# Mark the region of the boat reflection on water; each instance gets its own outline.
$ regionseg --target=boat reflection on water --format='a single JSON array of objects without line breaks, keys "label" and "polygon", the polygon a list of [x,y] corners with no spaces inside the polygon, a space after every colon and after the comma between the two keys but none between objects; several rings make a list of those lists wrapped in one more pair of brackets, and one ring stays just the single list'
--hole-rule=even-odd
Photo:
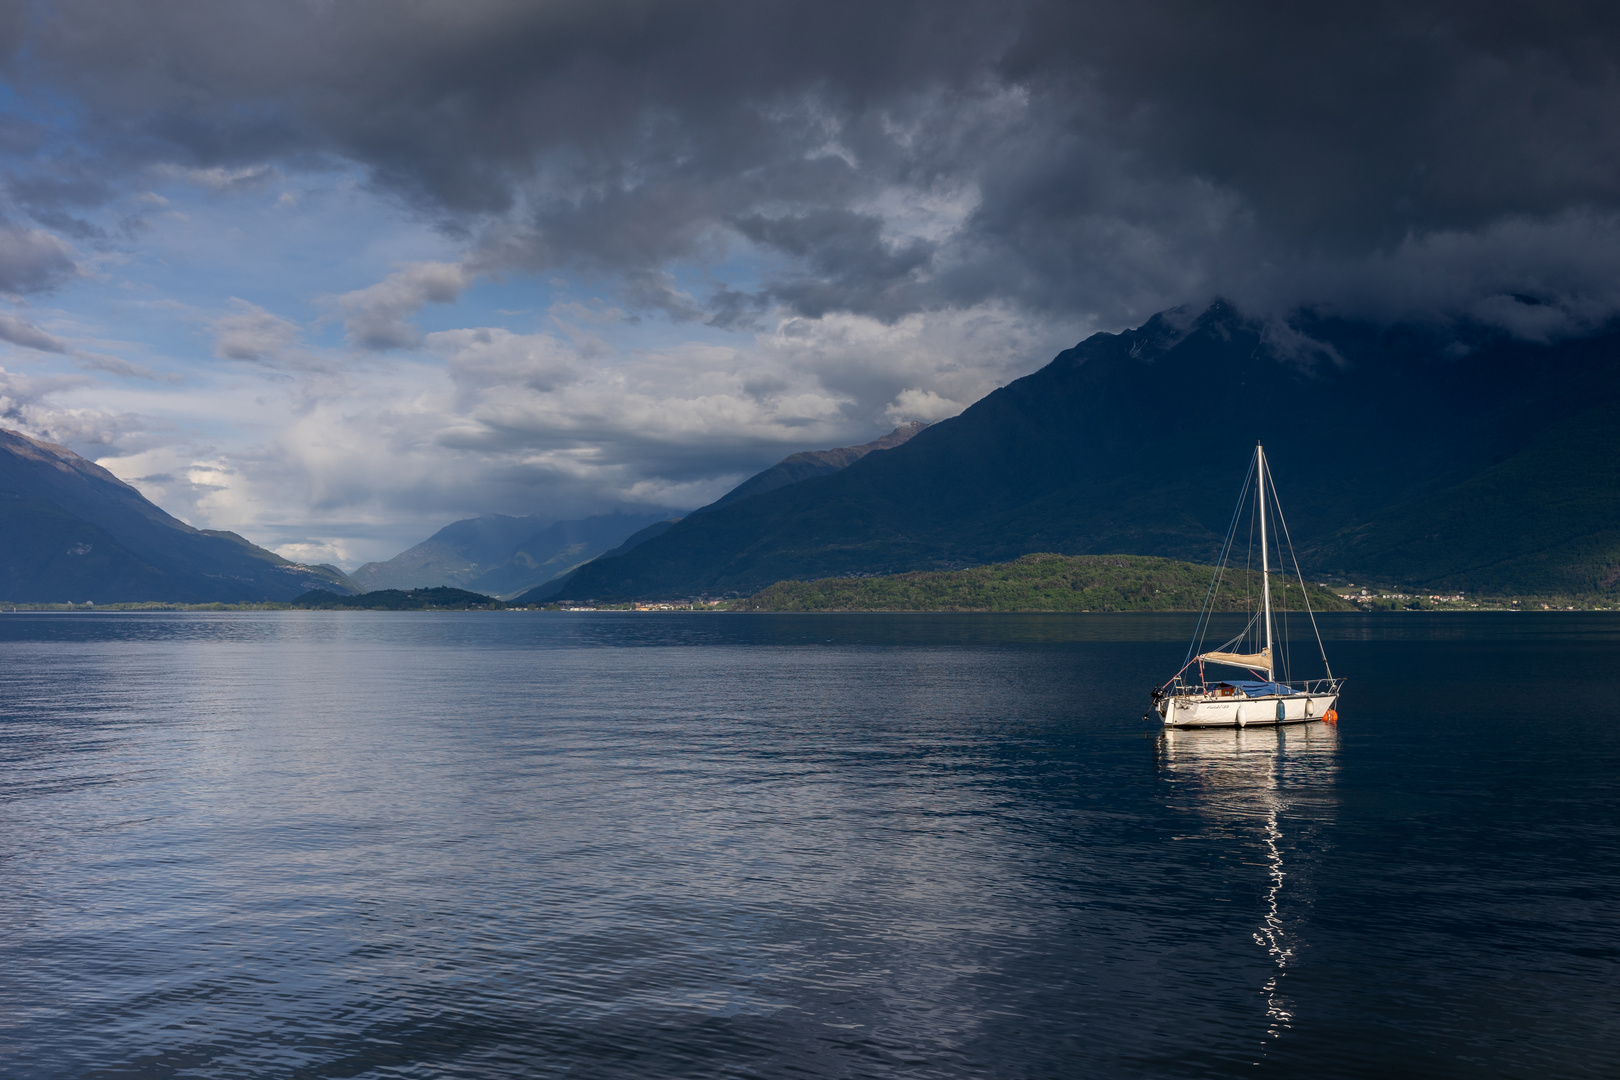
[{"label": "boat reflection on water", "polygon": [[1313,899],[1313,874],[1324,831],[1332,822],[1337,799],[1334,790],[1338,767],[1338,732],[1335,725],[1318,722],[1260,729],[1163,729],[1158,740],[1158,765],[1186,808],[1212,824],[1214,834],[1241,845],[1257,843],[1265,868],[1258,924],[1253,933],[1256,944],[1265,950],[1273,966],[1265,986],[1268,1040],[1278,1038],[1294,1019],[1282,982],[1297,956]]}]

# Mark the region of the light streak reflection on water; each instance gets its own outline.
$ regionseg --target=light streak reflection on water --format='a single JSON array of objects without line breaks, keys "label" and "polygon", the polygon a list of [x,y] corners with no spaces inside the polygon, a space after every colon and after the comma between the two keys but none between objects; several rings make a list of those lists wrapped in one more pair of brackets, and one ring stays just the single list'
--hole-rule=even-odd
[{"label": "light streak reflection on water", "polygon": [[[1306,724],[1242,729],[1165,729],[1159,737],[1160,766],[1177,782],[1178,805],[1185,811],[1211,819],[1238,837],[1249,837],[1261,854],[1260,921],[1252,933],[1253,942],[1264,950],[1272,966],[1263,985],[1265,1026],[1260,1051],[1292,1025],[1294,1015],[1284,982],[1309,927],[1314,856],[1288,848],[1283,826],[1296,816],[1300,830],[1319,834],[1331,830],[1336,802],[1338,735],[1336,726],[1315,722]],[[1285,867],[1285,852],[1293,864]]]}]

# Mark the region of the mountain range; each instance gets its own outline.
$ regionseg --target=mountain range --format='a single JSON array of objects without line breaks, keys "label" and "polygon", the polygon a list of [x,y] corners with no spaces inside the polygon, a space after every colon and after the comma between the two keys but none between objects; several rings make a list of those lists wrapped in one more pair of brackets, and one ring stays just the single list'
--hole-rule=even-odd
[{"label": "mountain range", "polygon": [[359,591],[337,567],[295,564],[230,532],[197,529],[170,516],[111,473],[67,449],[0,428],[0,599],[25,602],[103,602],[150,601],[190,602],[288,600],[316,587],[345,594]]},{"label": "mountain range", "polygon": [[563,576],[580,565],[625,544],[629,538],[670,518],[668,512],[604,514],[577,520],[558,521],[537,516],[518,517],[494,514],[456,521],[388,561],[366,563],[349,576],[366,591],[390,589],[408,590],[449,586],[495,596],[511,596]]},{"label": "mountain range", "polygon": [[1489,592],[1588,593],[1616,590],[1620,566],[1620,328],[1608,327],[1583,338],[1537,344],[1476,324],[1379,325],[1308,314],[1285,326],[1246,316],[1222,301],[1203,311],[1165,311],[1133,331],[1095,334],[1042,368],[894,447],[838,470],[716,505],[685,519],[630,551],[586,564],[551,592],[568,600],[750,594],[780,580],[956,568],[1003,561],[1031,552],[1155,555],[1208,563],[1215,558],[1254,444],[1263,440],[1302,565],[1310,577]]},{"label": "mountain range", "polygon": [[1620,325],[1575,338],[1535,343],[1474,323],[1380,325],[1308,313],[1285,325],[1250,317],[1219,301],[1204,311],[1164,311],[1132,331],[1096,334],[945,422],[905,427],[863,446],[796,453],[686,516],[621,513],[570,521],[491,515],[453,523],[404,553],[346,576],[335,567],[294,564],[229,532],[196,529],[170,516],[112,474],[62,447],[0,429],[0,599],[188,602],[289,600],[313,588],[335,592],[452,587],[527,601],[749,595],[780,581],[956,569],[1009,561],[1033,552],[1154,556],[1208,563],[1217,551],[1254,444],[1263,440],[1302,567],[1312,579],[1479,593],[1620,595]]},{"label": "mountain range", "polygon": [[[0,599],[23,602],[101,602],[156,601],[189,603],[292,600],[313,589],[340,596],[382,590],[462,588],[509,597],[559,580],[596,557],[621,555],[672,527],[679,520],[662,511],[614,513],[573,520],[491,514],[453,523],[388,561],[367,563],[349,576],[335,567],[297,565],[230,532],[198,530],[170,516],[111,473],[67,449],[0,428]],[[841,468],[871,452],[901,444],[922,425],[909,425],[863,446],[797,453],[750,479],[724,497],[727,502]]]}]

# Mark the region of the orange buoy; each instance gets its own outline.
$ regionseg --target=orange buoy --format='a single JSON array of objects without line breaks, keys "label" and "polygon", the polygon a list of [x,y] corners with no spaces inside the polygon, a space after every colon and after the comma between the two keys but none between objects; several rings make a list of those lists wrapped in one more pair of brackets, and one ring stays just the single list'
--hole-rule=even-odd
[{"label": "orange buoy", "polygon": [[1337,712],[1333,709],[1329,709],[1323,716],[1324,723],[1336,725],[1338,718]]}]

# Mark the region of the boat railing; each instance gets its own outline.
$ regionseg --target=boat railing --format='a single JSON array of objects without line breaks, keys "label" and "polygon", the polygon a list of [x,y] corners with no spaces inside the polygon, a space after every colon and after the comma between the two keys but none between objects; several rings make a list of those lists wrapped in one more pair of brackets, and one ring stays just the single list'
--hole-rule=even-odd
[{"label": "boat railing", "polygon": [[1307,680],[1286,684],[1300,693],[1307,694],[1316,694],[1333,692],[1337,691],[1343,680],[1332,678],[1320,678],[1322,679]]},{"label": "boat railing", "polygon": [[[1248,696],[1233,688],[1231,695],[1220,695],[1216,688],[1220,686],[1220,682],[1210,683],[1189,682],[1178,678],[1163,689],[1162,694],[1169,696],[1194,696],[1205,697],[1228,696]],[[1336,677],[1278,683],[1298,695],[1316,695],[1337,692],[1343,680]]]}]

